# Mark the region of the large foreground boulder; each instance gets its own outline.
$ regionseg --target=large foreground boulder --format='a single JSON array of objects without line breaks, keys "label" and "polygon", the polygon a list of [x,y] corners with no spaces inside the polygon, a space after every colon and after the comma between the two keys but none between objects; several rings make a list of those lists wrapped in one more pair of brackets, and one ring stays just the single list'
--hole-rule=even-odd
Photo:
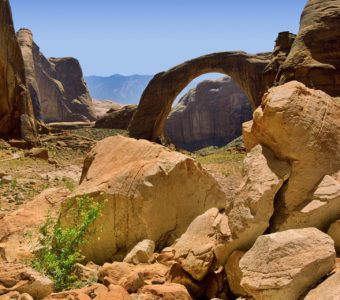
[{"label": "large foreground boulder", "polygon": [[[167,245],[182,234],[194,218],[212,207],[223,209],[226,204],[226,197],[216,180],[196,162],[192,159],[182,154],[145,140],[137,140],[120,136],[106,138],[99,142],[86,157],[80,185],[77,190],[78,195],[85,194],[99,201],[108,200],[103,210],[103,216],[97,220],[95,226],[103,225],[103,229],[91,237],[92,243],[83,246],[83,252],[87,259],[100,263],[110,260],[115,256],[122,259],[128,250],[139,242],[145,239],[150,239],[156,242],[156,249]],[[66,212],[60,219],[67,221]]]},{"label": "large foreground boulder", "polygon": [[243,274],[241,284],[245,290],[257,300],[283,300],[287,299],[294,300],[298,299],[303,293],[325,275],[332,270],[335,265],[335,254],[334,243],[330,237],[315,228],[300,229],[292,230],[261,236],[258,238],[252,248],[244,255],[239,264]]},{"label": "large foreground boulder", "polygon": [[281,86],[270,89],[263,99],[261,105],[254,113],[254,117],[250,131],[248,126],[247,133],[244,137],[252,140],[246,144],[254,146],[254,141],[265,145],[271,149],[279,159],[288,160],[292,168],[290,178],[283,188],[276,202],[275,213],[271,221],[272,231],[285,230],[291,228],[300,228],[311,226],[326,230],[332,222],[340,218],[339,199],[339,180],[336,174],[340,169],[340,106],[339,98],[333,98],[321,91],[309,89],[301,83],[293,81]]}]

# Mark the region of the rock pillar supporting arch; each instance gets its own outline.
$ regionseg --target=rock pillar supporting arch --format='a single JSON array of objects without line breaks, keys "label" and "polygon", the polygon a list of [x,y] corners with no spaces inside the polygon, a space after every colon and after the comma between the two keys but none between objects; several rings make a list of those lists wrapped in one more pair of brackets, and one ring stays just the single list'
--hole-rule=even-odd
[{"label": "rock pillar supporting arch", "polygon": [[225,52],[215,53],[199,57],[183,63],[167,71],[156,74],[143,92],[138,108],[128,128],[131,137],[140,138],[155,141],[162,135],[165,123],[173,102],[177,96],[194,78],[207,73],[216,72],[225,74],[230,76],[236,81],[249,97],[253,110],[259,105],[262,97],[262,77],[263,71],[268,64],[270,60],[271,53],[262,53],[253,55],[239,51],[234,52]]}]

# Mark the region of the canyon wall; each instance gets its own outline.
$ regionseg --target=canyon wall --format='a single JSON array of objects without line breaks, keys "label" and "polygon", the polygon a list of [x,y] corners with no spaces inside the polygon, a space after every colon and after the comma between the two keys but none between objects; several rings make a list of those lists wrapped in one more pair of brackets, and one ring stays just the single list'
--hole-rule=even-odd
[{"label": "canyon wall", "polygon": [[94,121],[96,116],[91,97],[83,77],[82,71],[79,62],[74,58],[52,58],[46,59],[40,51],[38,46],[34,43],[31,30],[26,29],[20,29],[17,34],[24,60],[27,79],[36,117],[46,122],[88,121]]},{"label": "canyon wall", "polygon": [[27,88],[23,58],[20,49],[15,33],[13,23],[11,9],[8,0],[1,0],[0,3],[0,138],[23,138],[27,141],[33,143],[37,142],[36,127],[30,95]]},{"label": "canyon wall", "polygon": [[196,88],[192,89],[186,94],[181,99],[172,109],[165,126],[165,134],[177,147],[193,151],[211,145],[221,146],[226,144],[242,134],[241,125],[252,118],[252,112],[250,102],[248,98],[240,87],[230,77],[224,77],[217,80],[205,80],[198,84]]}]

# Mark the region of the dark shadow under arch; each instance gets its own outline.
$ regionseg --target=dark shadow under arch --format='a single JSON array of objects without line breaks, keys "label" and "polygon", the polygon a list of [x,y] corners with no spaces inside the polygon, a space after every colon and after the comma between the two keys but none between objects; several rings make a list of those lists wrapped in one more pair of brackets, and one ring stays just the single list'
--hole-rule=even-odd
[{"label": "dark shadow under arch", "polygon": [[128,128],[131,137],[156,141],[163,133],[165,123],[173,102],[177,96],[192,80],[201,75],[208,73],[215,72],[225,74],[233,78],[241,87],[250,99],[253,110],[260,104],[263,92],[262,81],[262,74],[270,59],[271,53],[262,53],[253,55],[238,51],[233,52],[227,52],[215,53],[199,57],[183,63],[167,71],[156,74],[150,82],[142,94],[141,99],[136,112],[130,123]]}]

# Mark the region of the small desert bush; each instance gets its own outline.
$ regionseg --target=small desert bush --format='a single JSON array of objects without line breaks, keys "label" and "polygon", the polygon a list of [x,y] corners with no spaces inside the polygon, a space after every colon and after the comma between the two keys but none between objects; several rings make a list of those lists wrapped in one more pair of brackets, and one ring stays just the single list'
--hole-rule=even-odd
[{"label": "small desert bush", "polygon": [[84,258],[80,250],[81,244],[85,243],[85,237],[91,234],[91,226],[101,215],[101,211],[104,205],[96,202],[85,195],[75,199],[75,201],[70,201],[65,210],[70,218],[72,226],[62,226],[60,223],[49,216],[44,223],[39,229],[39,235],[36,254],[31,263],[34,268],[48,276],[54,281],[55,291],[61,291],[71,287],[78,287],[77,278],[74,272],[74,267],[76,263],[81,262]]}]

